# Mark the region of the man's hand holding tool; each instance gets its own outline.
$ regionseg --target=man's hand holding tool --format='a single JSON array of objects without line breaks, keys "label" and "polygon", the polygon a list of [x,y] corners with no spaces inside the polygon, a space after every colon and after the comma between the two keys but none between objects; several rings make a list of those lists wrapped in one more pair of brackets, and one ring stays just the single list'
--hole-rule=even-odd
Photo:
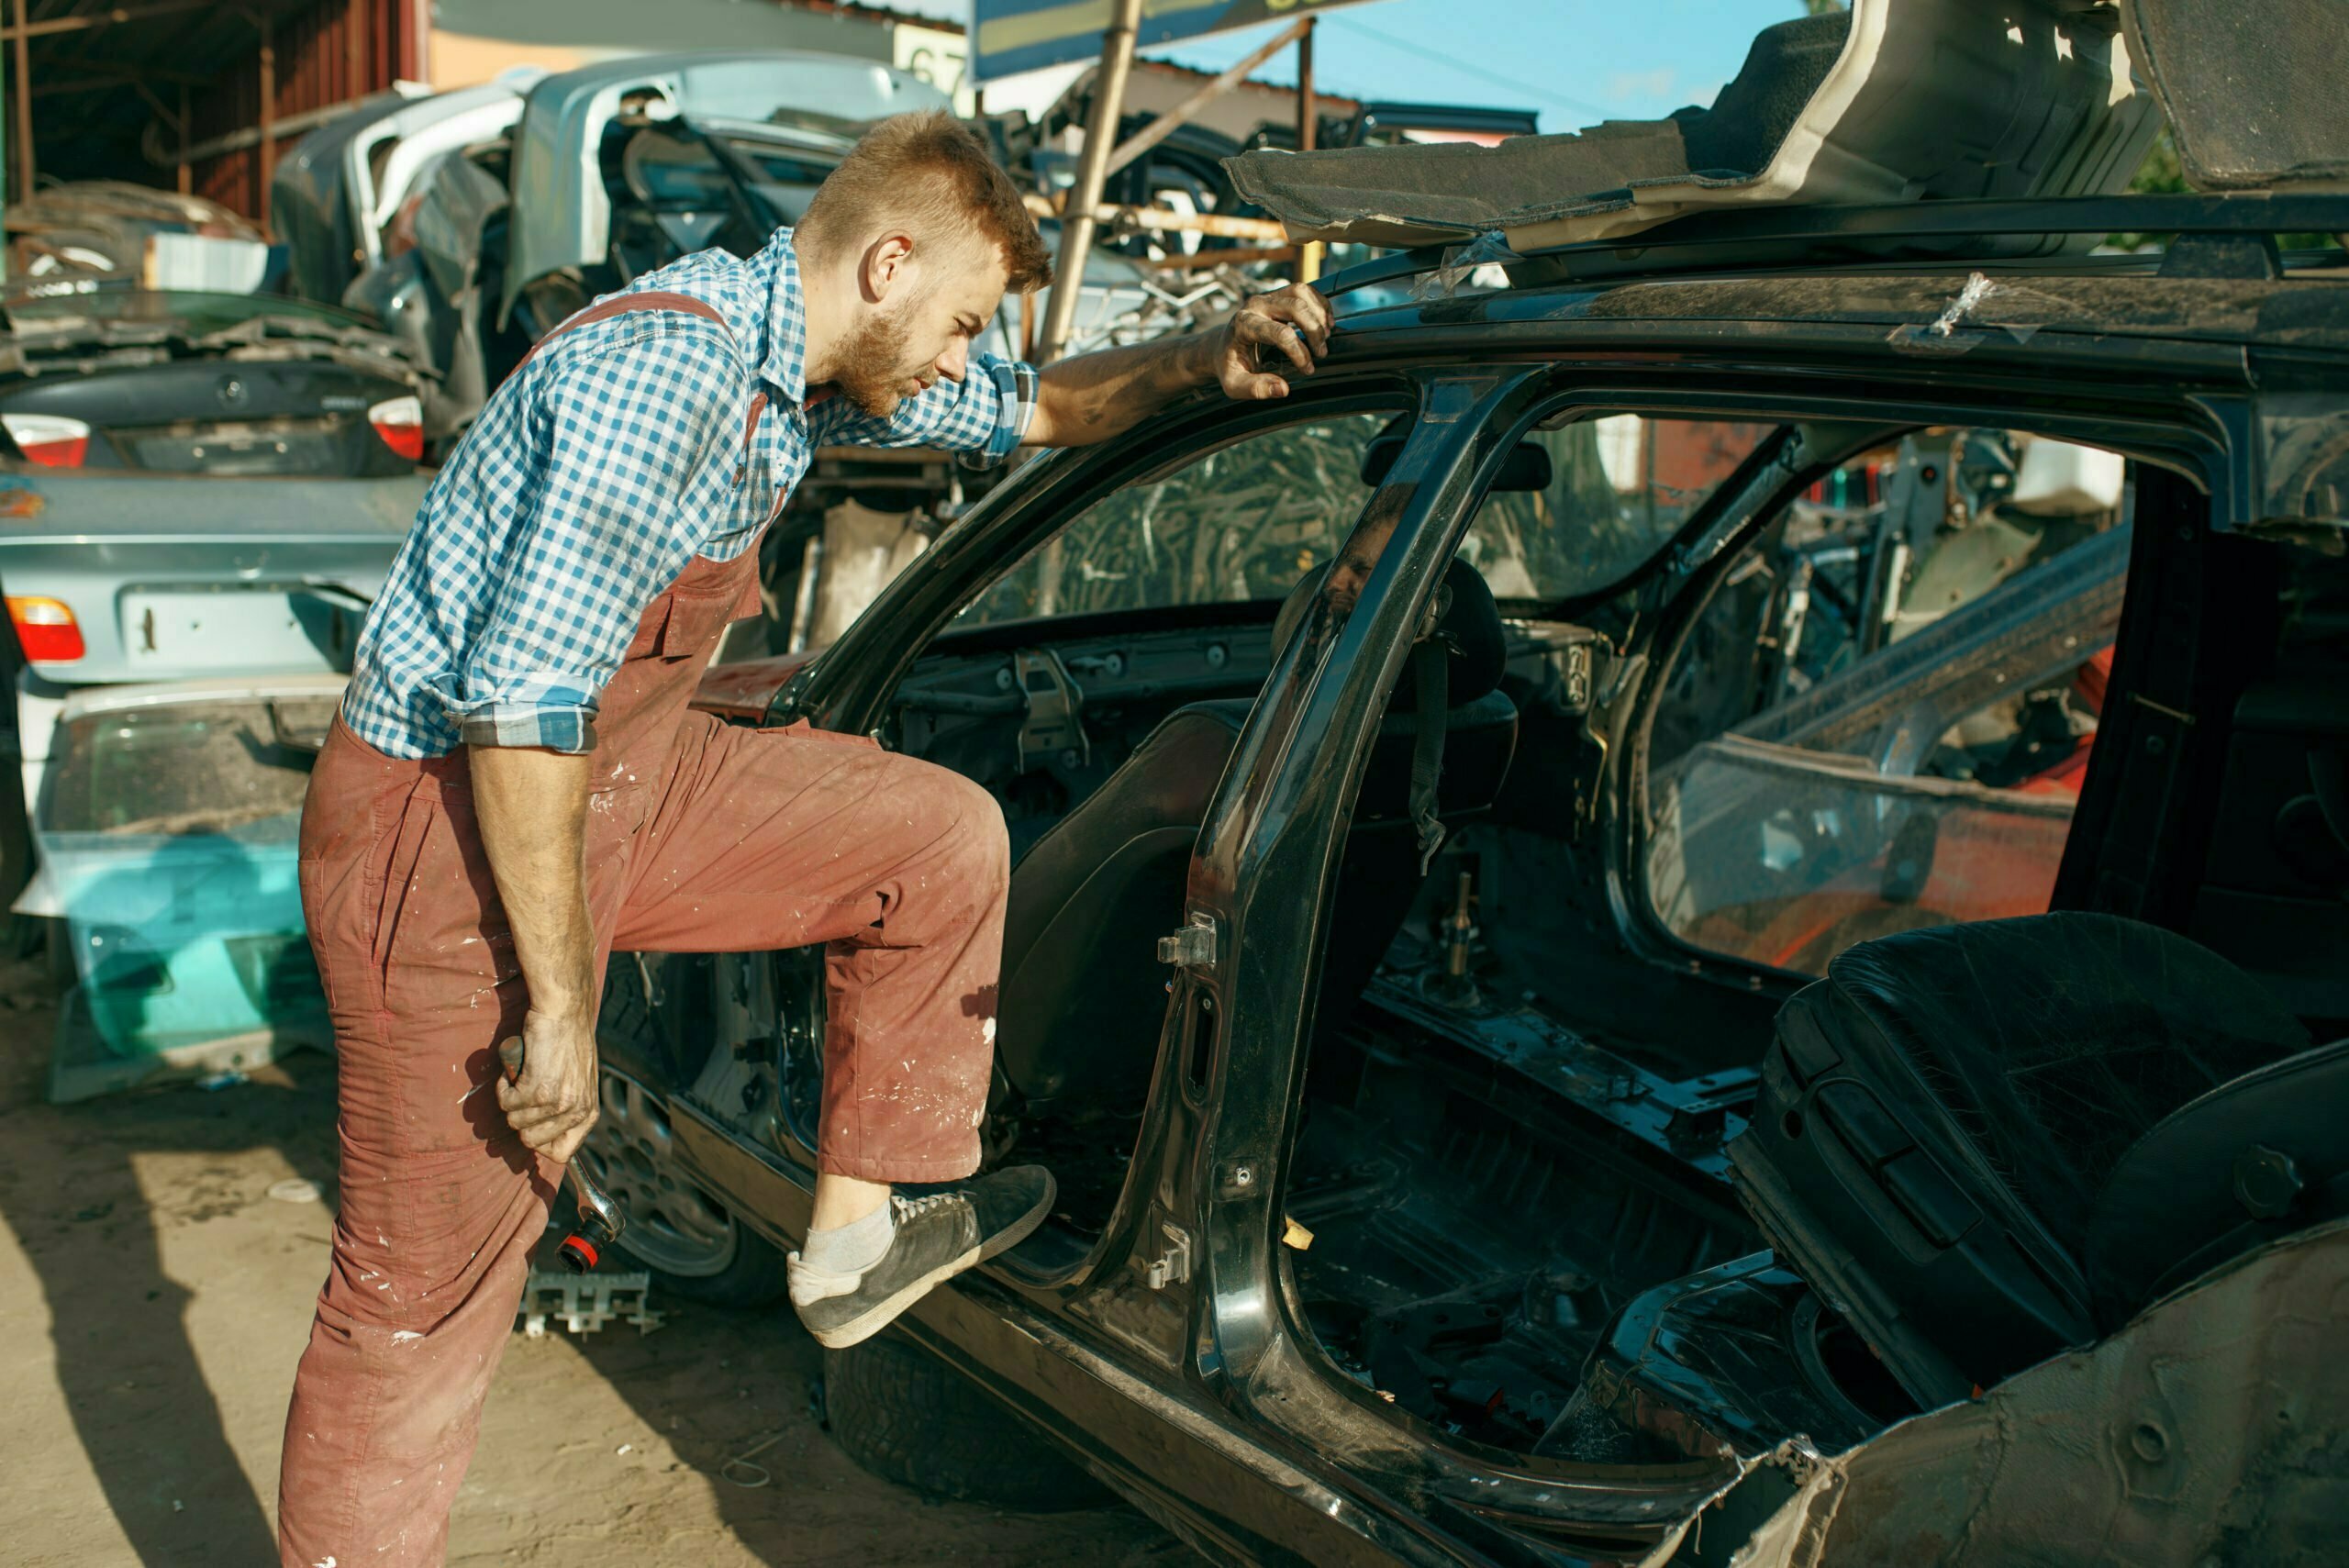
[{"label": "man's hand holding tool", "polygon": [[[626,1216],[578,1162],[570,1161],[565,1167],[565,1183],[571,1192],[577,1215],[558,1251],[558,1258],[569,1272],[583,1273],[592,1270],[600,1260],[601,1249],[613,1243],[625,1227]],[[524,1039],[516,1036],[499,1045],[501,1096],[525,1075],[529,1059]],[[591,1127],[595,1118],[592,1109],[586,1125]]]},{"label": "man's hand holding tool", "polygon": [[527,1014],[521,1037],[522,1064],[518,1077],[502,1075],[495,1089],[501,1108],[526,1147],[558,1162],[568,1164],[596,1122],[598,1112],[598,1061],[592,1017],[548,1015],[534,1008]]}]

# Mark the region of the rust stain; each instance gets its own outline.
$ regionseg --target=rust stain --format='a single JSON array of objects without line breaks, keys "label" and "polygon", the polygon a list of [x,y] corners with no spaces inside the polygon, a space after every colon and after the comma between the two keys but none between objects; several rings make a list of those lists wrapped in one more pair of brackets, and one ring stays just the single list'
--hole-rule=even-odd
[{"label": "rust stain", "polygon": [[0,488],[0,519],[30,520],[38,517],[46,507],[46,498],[37,491],[28,487],[18,485]]}]

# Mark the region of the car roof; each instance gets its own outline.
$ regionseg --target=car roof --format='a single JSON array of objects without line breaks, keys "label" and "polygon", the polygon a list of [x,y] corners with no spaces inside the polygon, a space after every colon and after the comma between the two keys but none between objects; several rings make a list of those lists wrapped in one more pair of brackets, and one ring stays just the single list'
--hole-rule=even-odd
[{"label": "car roof", "polygon": [[[2277,235],[2349,231],[2349,195],[2148,195],[1755,209],[1690,216],[1642,234],[1636,244],[1598,240],[1521,254],[1488,241],[1399,252],[1332,274],[1321,283],[1350,330],[1371,333],[1442,321],[1620,319],[1879,323],[1924,328],[1958,306],[1968,328],[2086,330],[2339,349],[2349,346],[2349,256],[2339,250],[2285,251]],[[2170,235],[2167,247],[2128,253],[2086,253],[2081,247],[2116,232]]]}]

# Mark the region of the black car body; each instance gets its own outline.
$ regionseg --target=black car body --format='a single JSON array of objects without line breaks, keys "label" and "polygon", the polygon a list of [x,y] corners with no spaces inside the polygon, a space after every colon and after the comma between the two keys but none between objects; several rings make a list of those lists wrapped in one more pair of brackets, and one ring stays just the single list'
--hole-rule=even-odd
[{"label": "black car body", "polygon": [[20,285],[0,300],[0,455],[29,468],[262,477],[368,478],[411,473],[422,451],[418,370],[395,343],[358,317],[333,307],[262,295],[146,290],[120,283],[70,278]]},{"label": "black car body", "polygon": [[[1763,1343],[1801,1333],[1813,1366],[1867,1373],[1869,1358],[1760,1242],[1725,1177],[1779,1006],[1842,946],[1897,929],[2054,907],[2108,909],[2173,928],[2233,962],[2322,1035],[2349,1015],[2344,847],[2297,796],[2343,744],[2340,536],[2292,497],[2323,495],[2349,403],[2349,278],[2332,261],[2267,277],[2179,275],[2267,213],[2195,197],[2130,216],[2220,235],[2170,254],[1998,273],[1998,288],[2031,300],[2032,331],[1962,328],[1962,350],[1912,348],[1969,283],[1947,265],[1553,283],[1344,317],[1324,370],[1277,407],[1187,403],[1114,445],[1034,462],[939,543],[812,666],[747,663],[714,673],[705,705],[734,717],[867,731],[989,783],[1012,821],[1016,862],[992,1156],[1045,1159],[1063,1178],[1063,1213],[1033,1241],[917,1310],[907,1332],[1221,1562],[1561,1562],[1653,1550],[1736,1474],[1798,1433],[1827,1448],[1860,1441],[1916,1402],[1887,1376],[1742,1385],[1737,1357],[1696,1376],[1642,1336],[1696,1296]],[[1378,822],[1389,702],[1444,562],[1480,540],[1494,563],[1505,453],[1621,417],[1703,427],[1710,458],[1610,517],[1625,535],[1533,571],[1531,595],[1502,595],[1515,757],[1493,798],[1462,816],[1427,877],[1361,856]],[[640,1255],[686,1275],[730,1270],[755,1236],[789,1246],[806,1223],[821,987],[805,954],[620,962],[605,1031],[617,1094],[649,1101],[698,1192],[700,1251],[648,1207]],[[1192,487],[1222,509],[1176,515],[1185,470],[1292,430],[1355,428],[1355,450],[1398,419],[1408,437],[1379,485],[1346,491],[1341,517],[1283,518],[1282,496],[1311,496],[1294,450]],[[1051,538],[1123,494],[1160,498],[1162,541],[1247,593],[1122,603],[1103,585],[1145,568],[1130,527],[1065,537],[1054,613],[1037,615]],[[2100,519],[1987,506],[2018,438],[2121,455],[2127,495]],[[1357,607],[1327,641],[1270,636],[1277,600],[1353,527],[1357,499],[1398,519]],[[2009,529],[2008,555],[1907,638],[1875,644],[1886,587],[1945,580],[1972,515]],[[1202,707],[1230,730],[1195,819],[1150,816],[1134,787],[1173,774],[1168,736]],[[1948,888],[1854,825],[1929,803]],[[1899,562],[1902,466],[1931,489],[1934,558]],[[1113,872],[1128,890],[1071,926],[1040,907]],[[1410,910],[1370,939],[1349,925],[1393,896],[1378,875],[1403,874]],[[1924,746],[1871,750],[1889,711],[1926,715]],[[2077,683],[2109,642],[2109,684],[2088,714]],[[1798,584],[1810,604],[1812,652],[1787,647]],[[2324,201],[2292,220],[2349,221]],[[1119,870],[1149,832],[1155,860]]]},{"label": "black car body", "polygon": [[[2341,1296],[2349,1148],[2302,1113],[2340,1090],[2349,1033],[2349,267],[2274,236],[2349,228],[2341,197],[2259,194],[1753,207],[1559,246],[1431,248],[1330,281],[1341,311],[1329,361],[1274,405],[1192,398],[1110,443],[1032,462],[953,527],[824,653],[715,670],[702,706],[730,719],[863,733],[979,780],[1003,803],[1015,853],[986,1159],[1048,1163],[1063,1195],[1036,1237],[918,1304],[892,1338],[829,1359],[835,1429],[886,1473],[981,1492],[1019,1463],[1012,1423],[973,1440],[957,1376],[1219,1562],[1513,1563],[1954,1561],[2335,1561],[2338,1308],[2280,1305],[2258,1282],[2304,1268],[2293,1302]],[[822,1024],[820,962],[790,953],[619,958],[603,1012],[607,1115],[582,1154],[629,1197],[631,1249],[682,1292],[756,1300],[808,1219]],[[1967,1123],[1956,1072],[1899,1101],[1861,1068],[1853,1018],[1983,1061],[2082,1015],[2071,1060],[2135,1066]],[[2185,1082],[2164,1006],[2129,1000],[2171,963],[2264,1035],[2247,1070]],[[1963,1153],[2021,1128],[2080,1190],[2032,1208],[2026,1164]],[[1831,1037],[1798,1029],[1869,973],[1887,976]],[[2005,943],[1998,967],[1920,991],[1913,975]],[[1970,1332],[1931,1310],[1948,1282],[1984,1289]],[[2165,252],[2083,254],[2106,231],[2172,234]],[[1541,222],[1617,221],[1630,194],[1606,194]],[[1836,1500],[1885,1532],[1837,1545]],[[1980,1499],[2037,1475],[2062,1497]],[[1441,737],[1432,796],[1412,781]]]}]

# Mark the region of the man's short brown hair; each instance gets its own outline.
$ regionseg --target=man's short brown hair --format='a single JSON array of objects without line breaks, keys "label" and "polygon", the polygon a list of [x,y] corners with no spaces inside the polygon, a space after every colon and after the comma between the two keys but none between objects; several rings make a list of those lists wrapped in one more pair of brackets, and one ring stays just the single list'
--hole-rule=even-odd
[{"label": "man's short brown hair", "polygon": [[1008,291],[1020,294],[1050,284],[1052,261],[1018,189],[975,133],[943,109],[893,116],[874,125],[822,183],[796,228],[799,237],[821,250],[853,241],[857,233],[900,226],[918,239],[951,235],[972,228],[998,244],[1008,272]]}]

